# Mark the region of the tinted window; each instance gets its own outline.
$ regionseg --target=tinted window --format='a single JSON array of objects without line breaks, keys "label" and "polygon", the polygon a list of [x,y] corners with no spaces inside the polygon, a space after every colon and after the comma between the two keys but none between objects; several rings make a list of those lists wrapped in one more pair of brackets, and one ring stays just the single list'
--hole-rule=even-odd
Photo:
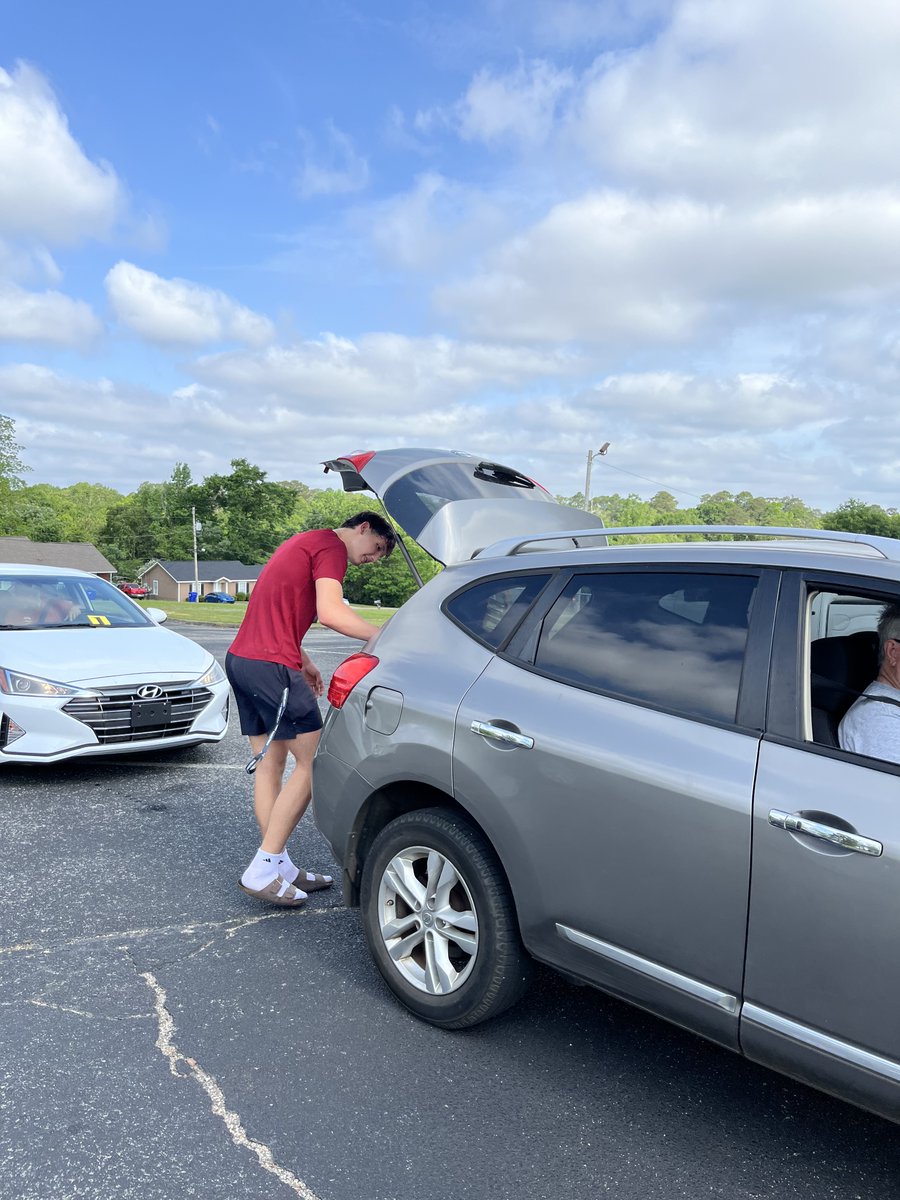
[{"label": "tinted window", "polygon": [[756,577],[678,573],[607,573],[574,577],[546,616],[538,643],[535,666],[564,680],[656,704],[685,714],[727,721],[734,721],[746,642],[750,609],[757,582]]},{"label": "tinted window", "polygon": [[495,578],[475,585],[453,597],[446,605],[446,611],[460,625],[480,640],[495,648],[508,637],[550,577],[548,574],[533,574],[528,576]]},{"label": "tinted window", "polygon": [[411,537],[416,538],[435,512],[449,502],[472,499],[507,499],[514,495],[517,499],[547,501],[549,496],[531,480],[515,470],[491,463],[484,463],[474,466],[468,461],[432,465],[406,474],[385,491],[385,504],[400,525]]}]

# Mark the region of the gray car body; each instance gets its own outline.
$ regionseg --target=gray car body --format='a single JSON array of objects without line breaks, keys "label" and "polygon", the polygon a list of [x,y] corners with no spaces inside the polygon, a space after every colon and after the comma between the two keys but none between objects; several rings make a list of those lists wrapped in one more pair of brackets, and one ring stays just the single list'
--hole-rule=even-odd
[{"label": "gray car body", "polygon": [[[330,710],[314,768],[315,819],[341,864],[347,902],[358,903],[362,864],[375,836],[393,816],[423,807],[465,812],[492,845],[508,880],[524,945],[535,958],[756,1060],[894,1120],[900,1119],[900,957],[897,934],[900,905],[900,768],[811,742],[808,727],[808,655],[803,635],[810,589],[858,588],[888,598],[900,596],[900,564],[847,544],[765,544],[742,541],[540,551],[507,558],[493,550],[444,571],[410,599],[366,649],[379,660],[339,710]],[[445,601],[478,580],[530,571],[561,578],[586,569],[666,570],[698,567],[758,573],[735,721],[702,720],[562,682],[521,661],[529,627],[548,607],[539,600],[500,653],[476,639],[444,612]],[[876,839],[884,849],[877,857],[849,851],[772,823],[771,813],[798,814]],[[474,721],[532,738],[531,749],[485,737],[471,729]]]}]

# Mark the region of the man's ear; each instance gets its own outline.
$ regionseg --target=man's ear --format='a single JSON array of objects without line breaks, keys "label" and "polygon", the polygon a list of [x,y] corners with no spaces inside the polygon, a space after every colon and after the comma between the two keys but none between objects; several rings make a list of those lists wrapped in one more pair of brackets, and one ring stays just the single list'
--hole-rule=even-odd
[{"label": "man's ear", "polygon": [[364,521],[355,527],[358,534],[363,535],[369,532],[371,527],[369,521]]}]

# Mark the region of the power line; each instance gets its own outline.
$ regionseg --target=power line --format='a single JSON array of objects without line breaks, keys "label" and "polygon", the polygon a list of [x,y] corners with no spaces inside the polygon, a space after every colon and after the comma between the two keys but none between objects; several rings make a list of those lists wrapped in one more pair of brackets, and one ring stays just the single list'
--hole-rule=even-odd
[{"label": "power line", "polygon": [[668,491],[686,495],[701,501],[703,497],[683,489],[679,489],[672,486],[631,471],[618,467],[608,461],[604,464],[607,470],[615,470],[643,480]]}]

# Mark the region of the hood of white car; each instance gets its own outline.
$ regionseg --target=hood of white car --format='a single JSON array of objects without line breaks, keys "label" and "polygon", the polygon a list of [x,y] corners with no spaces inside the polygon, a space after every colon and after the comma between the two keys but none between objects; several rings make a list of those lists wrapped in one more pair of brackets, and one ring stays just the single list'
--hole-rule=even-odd
[{"label": "hood of white car", "polygon": [[86,687],[117,682],[192,680],[205,673],[213,661],[209,652],[180,634],[155,626],[132,628],[105,627],[42,629],[0,632],[0,666],[13,671],[63,683]]}]

